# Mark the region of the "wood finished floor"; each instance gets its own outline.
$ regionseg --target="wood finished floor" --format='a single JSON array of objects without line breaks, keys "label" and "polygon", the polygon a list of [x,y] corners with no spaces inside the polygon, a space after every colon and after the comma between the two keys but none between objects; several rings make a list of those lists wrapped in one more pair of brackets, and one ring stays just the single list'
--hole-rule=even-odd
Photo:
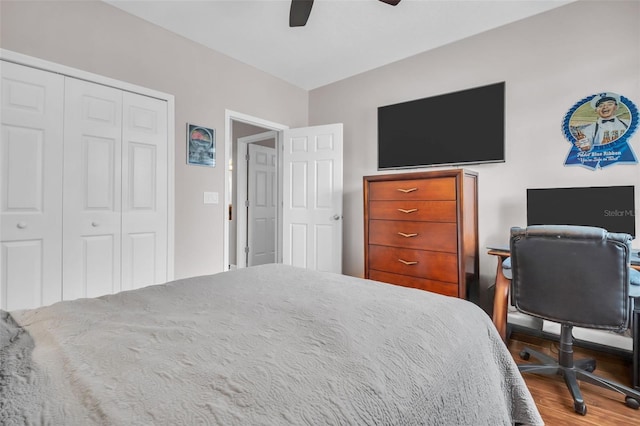
[{"label": "wood finished floor", "polygon": [[[548,426],[583,425],[605,426],[610,425],[640,425],[640,410],[635,410],[624,405],[624,396],[616,392],[603,389],[587,383],[581,383],[580,387],[587,407],[587,415],[583,416],[574,412],[572,399],[561,376],[551,377],[526,373],[523,376],[536,403],[543,419]],[[597,367],[594,373],[604,377],[612,379],[626,386],[631,386],[631,361],[611,354],[574,347],[574,358],[578,359],[591,357],[596,358]],[[513,333],[508,343],[508,348],[517,363],[523,363],[519,356],[520,349],[526,346],[556,357],[559,343],[519,333]]]}]

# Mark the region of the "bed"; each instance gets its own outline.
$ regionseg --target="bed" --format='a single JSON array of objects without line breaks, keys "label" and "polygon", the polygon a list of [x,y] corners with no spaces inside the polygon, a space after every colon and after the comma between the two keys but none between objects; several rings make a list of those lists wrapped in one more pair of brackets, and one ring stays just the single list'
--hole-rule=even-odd
[{"label": "bed", "polygon": [[470,302],[422,291],[336,274],[319,272],[283,265],[266,265],[186,279],[96,298],[61,302],[38,309],[2,312],[0,356],[0,424],[110,425],[480,425],[543,424],[533,400],[515,364],[488,316]]}]

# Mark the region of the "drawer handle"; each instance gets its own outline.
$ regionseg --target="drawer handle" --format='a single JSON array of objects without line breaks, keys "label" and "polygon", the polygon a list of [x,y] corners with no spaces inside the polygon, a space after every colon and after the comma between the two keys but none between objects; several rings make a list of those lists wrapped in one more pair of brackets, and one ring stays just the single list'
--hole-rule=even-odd
[{"label": "drawer handle", "polygon": [[406,214],[418,211],[418,209],[417,208],[409,209],[399,209],[401,208],[397,209],[397,210],[403,213],[407,213]]},{"label": "drawer handle", "polygon": [[402,232],[398,232],[398,235],[408,238],[413,237],[415,237],[419,235],[416,233],[407,234]]},{"label": "drawer handle", "polygon": [[412,188],[405,189],[399,188],[397,190],[404,193],[408,193],[413,192],[418,190],[418,188],[416,187]]},{"label": "drawer handle", "polygon": [[406,261],[402,259],[398,259],[398,261],[406,265],[414,265],[419,263],[416,261]]}]

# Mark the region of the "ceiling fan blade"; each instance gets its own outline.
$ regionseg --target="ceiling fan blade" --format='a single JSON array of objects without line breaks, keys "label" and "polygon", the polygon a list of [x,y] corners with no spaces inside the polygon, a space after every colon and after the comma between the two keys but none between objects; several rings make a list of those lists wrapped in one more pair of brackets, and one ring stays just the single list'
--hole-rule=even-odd
[{"label": "ceiling fan blade", "polygon": [[395,6],[402,0],[379,0],[387,4],[394,6]]},{"label": "ceiling fan blade", "polygon": [[289,27],[297,27],[306,25],[308,19],[313,5],[313,0],[292,0],[290,10]]}]

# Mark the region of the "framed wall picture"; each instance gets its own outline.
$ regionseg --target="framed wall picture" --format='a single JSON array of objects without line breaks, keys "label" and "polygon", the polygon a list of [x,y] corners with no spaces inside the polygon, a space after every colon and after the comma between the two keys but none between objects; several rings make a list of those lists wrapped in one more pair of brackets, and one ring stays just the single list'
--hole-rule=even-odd
[{"label": "framed wall picture", "polygon": [[215,129],[205,127],[187,123],[187,164],[210,167],[214,167],[216,159],[215,156]]}]

